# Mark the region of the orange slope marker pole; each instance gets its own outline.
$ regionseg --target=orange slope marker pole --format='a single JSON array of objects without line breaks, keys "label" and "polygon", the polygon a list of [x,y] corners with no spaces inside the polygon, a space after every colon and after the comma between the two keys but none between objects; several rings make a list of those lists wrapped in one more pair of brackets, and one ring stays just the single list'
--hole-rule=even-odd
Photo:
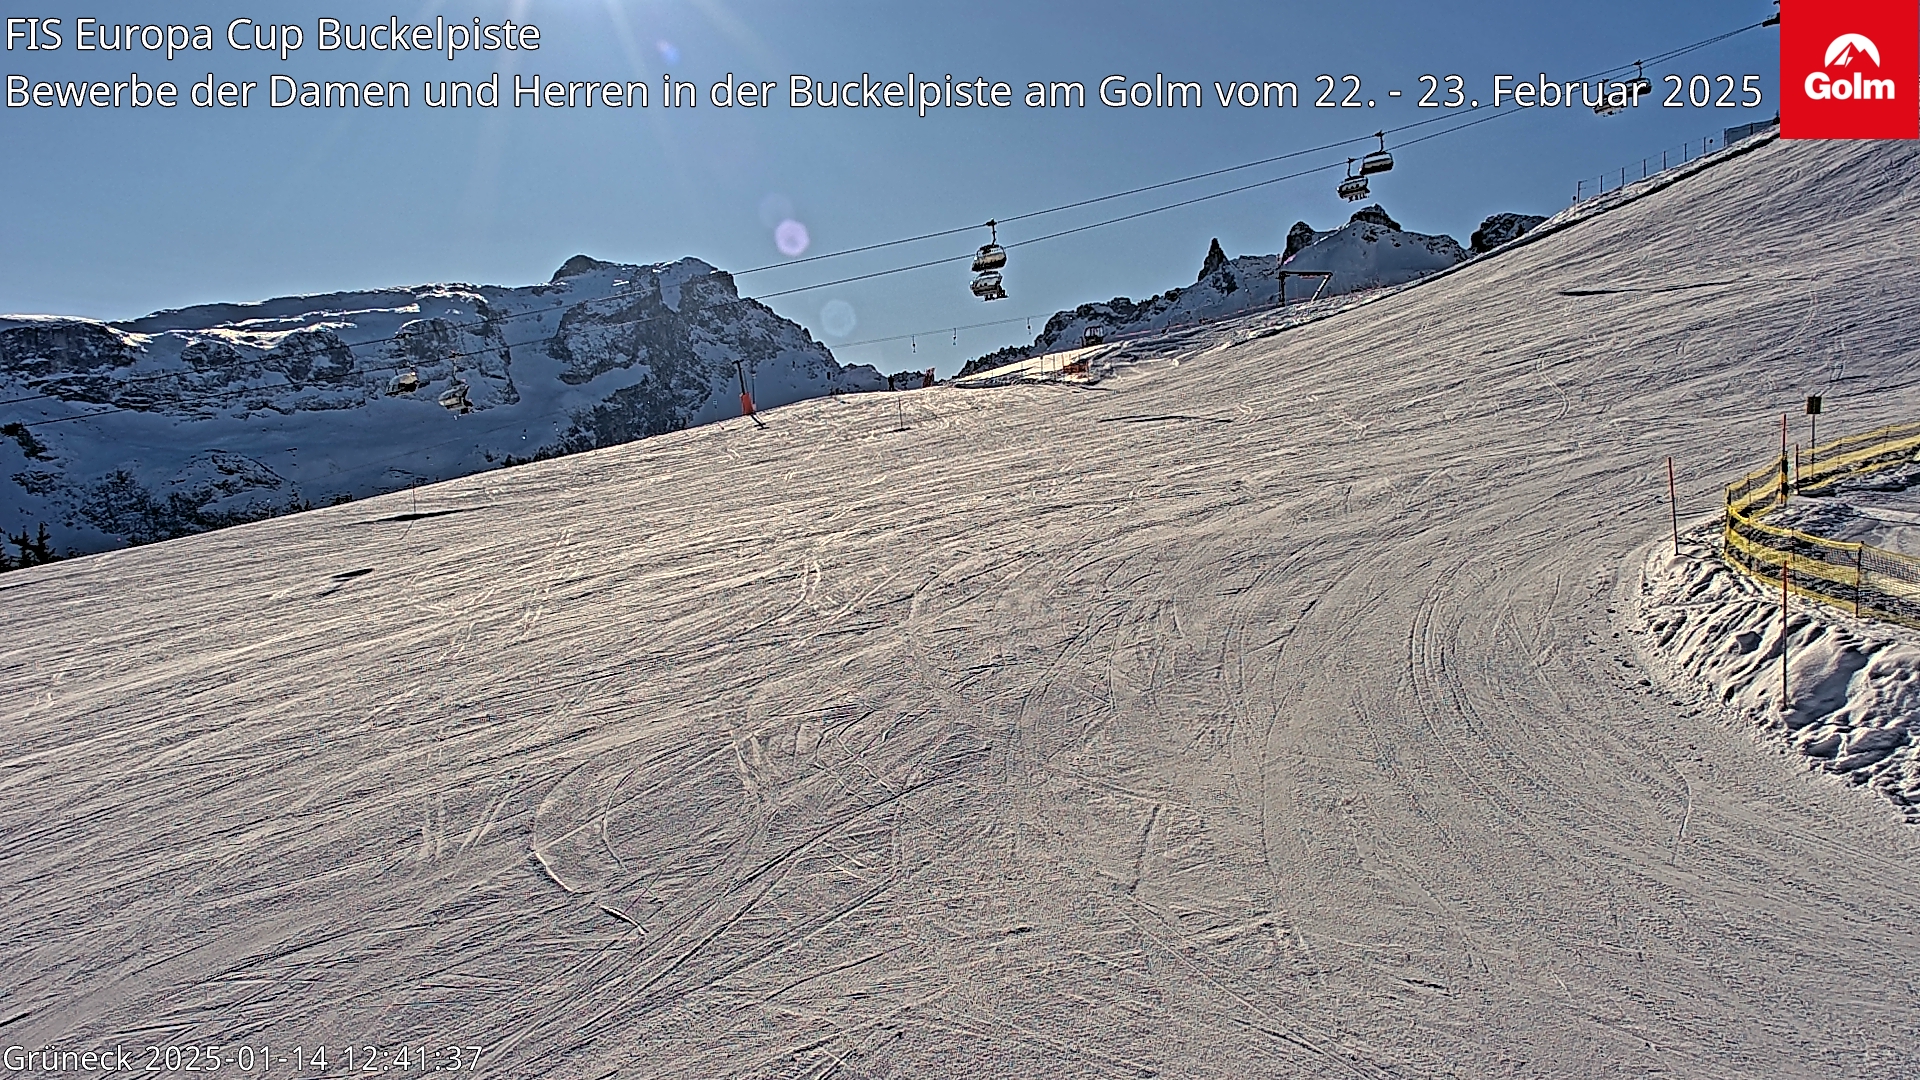
[{"label": "orange slope marker pole", "polygon": [[751,395],[747,387],[744,374],[743,361],[735,360],[736,372],[739,384],[741,408],[743,416],[754,416],[755,410]]}]

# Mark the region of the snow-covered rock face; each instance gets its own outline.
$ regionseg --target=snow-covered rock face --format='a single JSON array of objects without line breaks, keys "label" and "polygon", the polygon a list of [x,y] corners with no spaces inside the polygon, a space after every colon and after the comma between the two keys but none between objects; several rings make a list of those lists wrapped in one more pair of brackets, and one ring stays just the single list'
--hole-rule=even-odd
[{"label": "snow-covered rock face", "polygon": [[1215,274],[1229,262],[1228,258],[1216,237],[1211,242],[1199,274],[1196,279],[1196,283],[1204,282],[1209,276]]},{"label": "snow-covered rock face", "polygon": [[1482,254],[1520,237],[1548,219],[1542,216],[1505,213],[1488,216],[1470,238],[1470,251],[1475,254]]},{"label": "snow-covered rock face", "polygon": [[1288,302],[1373,288],[1403,284],[1464,261],[1469,256],[1454,238],[1406,232],[1377,204],[1358,210],[1344,228],[1320,233],[1303,221],[1289,231],[1286,251],[1280,255],[1254,255],[1228,259],[1216,240],[1210,246],[1195,284],[1136,302],[1124,296],[1054,314],[1031,346],[1010,347],[968,363],[962,374],[987,370],[1020,358],[1078,346],[1087,327],[1097,327],[1108,340],[1226,316],[1275,304],[1279,298],[1278,271],[1325,271],[1334,275],[1323,284],[1313,279],[1291,279],[1287,285]]},{"label": "snow-covered rock face", "polygon": [[1390,229],[1399,230],[1403,227],[1389,215],[1380,204],[1371,204],[1353,213],[1350,218],[1349,224],[1363,222],[1379,225]]},{"label": "snow-covered rock face", "polygon": [[1286,245],[1281,260],[1290,259],[1299,251],[1327,234],[1316,231],[1307,222],[1297,221],[1288,232]]},{"label": "snow-covered rock face", "polygon": [[[640,267],[575,256],[545,284],[522,287],[432,285],[191,307],[118,323],[43,316],[0,317],[0,392],[9,398],[47,395],[13,407],[32,439],[0,439],[0,527],[52,525],[56,547],[92,551],[164,538],[306,506],[365,496],[522,460],[601,447],[738,414],[736,360],[744,365],[758,406],[765,408],[827,393],[883,388],[886,380],[870,367],[843,368],[805,329],[738,295],[731,277],[696,259]],[[472,412],[459,416],[437,402],[463,387]]]},{"label": "snow-covered rock face", "polygon": [[1356,290],[1402,284],[1464,261],[1468,254],[1452,237],[1405,232],[1379,206],[1370,206],[1355,213],[1346,227],[1320,236],[1284,261],[1287,270],[1332,272],[1325,295],[1335,295]]}]

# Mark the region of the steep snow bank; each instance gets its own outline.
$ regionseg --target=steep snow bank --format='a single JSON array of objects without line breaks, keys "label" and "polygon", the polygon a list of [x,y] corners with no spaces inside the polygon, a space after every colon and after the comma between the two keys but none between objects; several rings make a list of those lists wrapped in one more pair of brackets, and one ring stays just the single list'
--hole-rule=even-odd
[{"label": "steep snow bank", "polygon": [[1646,666],[1660,675],[1674,693],[1723,710],[1805,759],[1809,767],[1875,790],[1902,811],[1910,822],[1920,823],[1920,754],[1916,754],[1911,729],[1920,714],[1920,634],[1897,626],[1853,618],[1844,610],[1798,597],[1790,598],[1784,628],[1787,677],[1783,703],[1781,675],[1782,623],[1780,594],[1733,570],[1717,556],[1711,532],[1684,535],[1680,555],[1664,542],[1648,554],[1623,616]]}]

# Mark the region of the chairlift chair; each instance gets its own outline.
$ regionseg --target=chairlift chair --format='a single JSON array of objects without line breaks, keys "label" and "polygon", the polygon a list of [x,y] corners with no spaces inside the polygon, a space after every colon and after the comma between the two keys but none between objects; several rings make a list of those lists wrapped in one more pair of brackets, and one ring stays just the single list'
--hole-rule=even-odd
[{"label": "chairlift chair", "polygon": [[472,412],[472,406],[468,397],[469,388],[466,383],[457,381],[438,398],[438,404],[459,415],[463,415]]},{"label": "chairlift chair", "polygon": [[1007,298],[1008,295],[1003,288],[1001,275],[995,271],[989,271],[979,274],[970,286],[971,292],[985,301]]},{"label": "chairlift chair", "polygon": [[990,219],[986,224],[990,230],[990,242],[979,249],[970,268],[977,276],[970,286],[972,293],[985,301],[1008,298],[998,271],[1008,263],[1005,249],[997,241],[997,222]]},{"label": "chairlift chair", "polygon": [[997,243],[997,222],[990,219],[987,223],[991,238],[989,244],[981,246],[971,265],[971,271],[977,274],[1001,269],[1006,265],[1007,257],[1004,248]]},{"label": "chairlift chair", "polygon": [[1375,135],[1380,139],[1380,149],[1369,153],[1360,161],[1359,174],[1364,176],[1391,171],[1394,166],[1394,160],[1390,152],[1386,150],[1384,143],[1384,132],[1380,132]]},{"label": "chairlift chair", "polygon": [[[1653,84],[1644,75],[1644,62],[1636,61],[1636,77],[1624,82],[1629,101],[1634,101],[1653,92]],[[1615,115],[1624,110],[1625,105],[1613,103],[1610,95],[1606,95],[1601,102],[1592,108],[1596,115],[1606,116]]]},{"label": "chairlift chair", "polygon": [[1630,100],[1636,100],[1640,97],[1652,94],[1653,90],[1653,85],[1649,79],[1644,76],[1643,62],[1636,61],[1637,77],[1628,83]]},{"label": "chairlift chair", "polygon": [[1356,201],[1367,198],[1370,194],[1369,183],[1364,175],[1356,175],[1352,173],[1353,159],[1348,160],[1349,174],[1339,185],[1337,189],[1339,196],[1348,201]]},{"label": "chairlift chair", "polygon": [[396,396],[414,393],[420,386],[417,370],[409,370],[394,376],[390,381],[386,390],[387,396]]},{"label": "chairlift chair", "polygon": [[971,266],[972,272],[979,273],[1001,269],[1006,265],[1007,257],[1004,249],[996,243],[991,243],[980,248]]},{"label": "chairlift chair", "polygon": [[1104,343],[1104,333],[1100,327],[1090,325],[1084,328],[1081,343],[1082,347],[1091,347],[1100,345]]}]

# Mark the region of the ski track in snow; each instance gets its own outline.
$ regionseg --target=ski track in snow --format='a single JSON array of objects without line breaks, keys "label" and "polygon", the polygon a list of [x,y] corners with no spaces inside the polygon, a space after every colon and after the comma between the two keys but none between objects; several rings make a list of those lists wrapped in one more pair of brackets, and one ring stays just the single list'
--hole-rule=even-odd
[{"label": "ski track in snow", "polygon": [[[1716,513],[1722,485],[1765,454],[1769,414],[1803,382],[1827,379],[1843,331],[1847,372],[1826,391],[1836,432],[1913,416],[1916,151],[1901,144],[1773,144],[1441,279],[1309,326],[1224,348],[1233,328],[1193,336],[1183,364],[1131,370],[1095,389],[934,390],[892,397],[826,398],[586,455],[6,576],[0,670],[0,1044],[485,1045],[484,1076],[1920,1077],[1913,926],[1920,915],[1920,838],[1875,798],[1808,775],[1733,721],[1673,702],[1643,676],[1613,608],[1636,552],[1666,529],[1664,456],[1679,460],[1688,510]],[[1101,423],[1141,415],[1232,419],[1218,425]],[[1722,280],[1740,288],[1564,293]]]}]

